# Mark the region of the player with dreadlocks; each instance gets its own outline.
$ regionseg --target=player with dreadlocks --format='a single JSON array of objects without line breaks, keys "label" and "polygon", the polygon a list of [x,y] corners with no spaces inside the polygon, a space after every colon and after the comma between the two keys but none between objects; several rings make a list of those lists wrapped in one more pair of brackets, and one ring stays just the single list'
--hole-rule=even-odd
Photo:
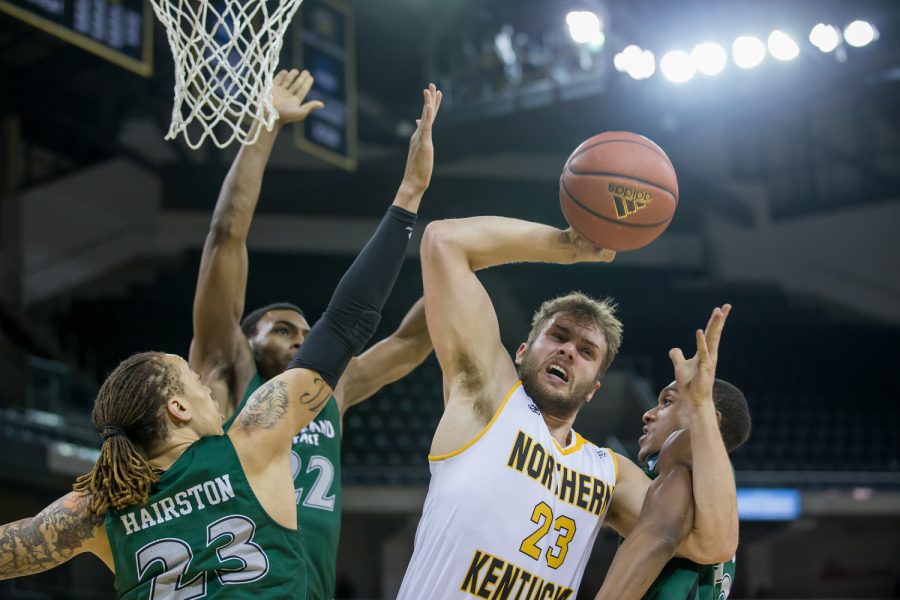
[{"label": "player with dreadlocks", "polygon": [[[129,599],[224,597],[233,598],[305,598],[307,594],[306,557],[300,542],[291,465],[291,438],[321,412],[351,358],[363,348],[375,330],[406,253],[425,185],[413,189],[403,184],[376,231],[337,286],[327,308],[285,370],[262,385],[248,400],[227,433],[223,434],[223,417],[209,389],[181,356],[153,352],[138,354],[122,362],[107,378],[96,398],[92,418],[103,439],[100,455],[91,472],[77,480],[74,490],[31,518],[0,526],[0,580],[44,571],[86,551],[99,556],[114,573],[117,595]],[[432,85],[425,93],[422,117],[410,143],[410,160],[432,160],[431,128],[440,94]]]}]

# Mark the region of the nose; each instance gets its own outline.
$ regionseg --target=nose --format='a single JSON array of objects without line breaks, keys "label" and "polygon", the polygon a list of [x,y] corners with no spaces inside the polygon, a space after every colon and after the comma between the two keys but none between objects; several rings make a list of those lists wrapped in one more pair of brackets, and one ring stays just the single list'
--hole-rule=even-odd
[{"label": "nose", "polygon": [[654,407],[644,413],[642,417],[642,421],[646,424],[655,419],[657,409]]},{"label": "nose", "polygon": [[568,341],[561,344],[558,348],[557,353],[561,355],[566,356],[570,359],[574,358],[575,352],[575,345],[572,341]]}]

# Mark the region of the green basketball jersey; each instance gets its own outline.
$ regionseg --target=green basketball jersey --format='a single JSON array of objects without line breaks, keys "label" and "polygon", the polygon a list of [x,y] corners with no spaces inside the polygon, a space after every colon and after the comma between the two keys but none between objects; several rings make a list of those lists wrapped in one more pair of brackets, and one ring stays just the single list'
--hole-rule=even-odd
[{"label": "green basketball jersey", "polygon": [[[298,523],[301,534],[301,543],[307,554],[308,596],[309,600],[331,600],[334,596],[337,556],[341,524],[340,413],[336,399],[332,396],[318,416],[293,439],[291,464],[294,478]],[[257,373],[249,384],[242,401],[231,418],[225,424],[226,431],[243,408],[249,398],[264,382]]]},{"label": "green basketball jersey", "polygon": [[119,597],[129,600],[177,600],[207,598],[269,599],[304,598],[306,593],[306,562],[299,531],[283,527],[270,518],[259,503],[246,479],[235,449],[227,436],[210,436],[201,439],[190,446],[152,487],[146,504],[107,511],[105,525],[115,564],[115,588]]},{"label": "green basketball jersey", "polygon": [[[667,563],[658,577],[644,596],[644,600],[726,600],[730,592],[735,572],[735,558],[728,562],[711,565],[700,565],[686,559],[676,557]],[[658,454],[649,457],[643,470],[652,480],[658,476],[656,470]]]}]

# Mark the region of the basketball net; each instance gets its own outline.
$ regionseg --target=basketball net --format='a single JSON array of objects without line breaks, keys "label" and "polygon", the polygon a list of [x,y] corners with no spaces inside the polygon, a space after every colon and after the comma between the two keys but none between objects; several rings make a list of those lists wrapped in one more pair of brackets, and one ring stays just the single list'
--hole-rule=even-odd
[{"label": "basketball net", "polygon": [[252,144],[257,140],[261,127],[272,130],[278,115],[272,104],[271,86],[286,28],[303,0],[151,0],[155,14],[165,28],[174,59],[175,71],[174,101],[171,125],[165,139],[170,140],[181,134],[189,147],[197,149],[208,136],[217,147],[223,148],[236,140],[243,144]]}]

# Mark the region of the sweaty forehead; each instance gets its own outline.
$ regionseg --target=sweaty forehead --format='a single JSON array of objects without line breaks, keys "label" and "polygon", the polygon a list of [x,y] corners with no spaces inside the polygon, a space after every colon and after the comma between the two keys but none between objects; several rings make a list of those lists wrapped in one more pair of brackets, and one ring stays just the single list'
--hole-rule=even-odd
[{"label": "sweaty forehead", "polygon": [[604,336],[597,325],[588,318],[577,318],[573,315],[569,313],[558,313],[551,318],[546,329],[549,330],[555,327],[564,329],[594,343],[595,345],[600,346],[605,340]]}]

